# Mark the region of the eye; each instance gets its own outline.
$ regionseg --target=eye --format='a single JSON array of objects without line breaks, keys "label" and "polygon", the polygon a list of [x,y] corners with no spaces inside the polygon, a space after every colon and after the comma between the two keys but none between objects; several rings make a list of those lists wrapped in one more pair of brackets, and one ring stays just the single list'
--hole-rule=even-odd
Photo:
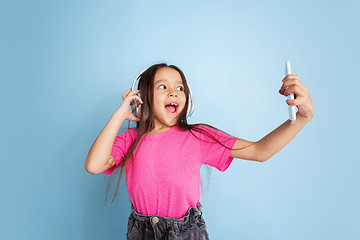
[{"label": "eye", "polygon": [[[184,88],[181,86],[177,87],[182,89],[179,90],[181,91],[184,91]],[[163,84],[161,84],[161,86],[160,84],[158,88],[160,88],[162,86],[166,87],[165,88],[167,87]]]}]

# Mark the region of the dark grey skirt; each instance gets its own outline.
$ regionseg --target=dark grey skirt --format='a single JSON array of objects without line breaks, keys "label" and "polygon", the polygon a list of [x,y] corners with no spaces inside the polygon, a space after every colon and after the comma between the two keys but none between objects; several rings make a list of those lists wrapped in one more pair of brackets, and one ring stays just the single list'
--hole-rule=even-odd
[{"label": "dark grey skirt", "polygon": [[128,240],[182,240],[186,239],[189,240],[207,240],[209,239],[206,227],[206,224],[202,216],[202,212],[201,210],[202,206],[199,202],[197,208],[192,207],[188,209],[188,210],[184,217],[180,219],[158,216],[151,216],[139,214],[135,209],[133,205],[131,207],[131,213],[128,220],[127,235],[126,235]]}]

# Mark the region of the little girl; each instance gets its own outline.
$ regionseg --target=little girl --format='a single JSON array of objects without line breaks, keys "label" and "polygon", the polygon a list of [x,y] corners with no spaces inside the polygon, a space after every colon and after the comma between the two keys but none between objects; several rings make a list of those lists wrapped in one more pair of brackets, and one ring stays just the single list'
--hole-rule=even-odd
[{"label": "little girl", "polygon": [[[305,86],[301,82],[297,75],[289,75],[285,77],[279,93],[286,96],[291,93],[295,94],[295,99],[286,101],[288,105],[298,105],[298,110],[295,124],[291,125],[288,120],[258,142],[252,142],[237,138],[207,124],[187,124],[187,117],[191,115],[194,105],[190,88],[182,71],[176,66],[164,63],[153,65],[139,74],[135,81],[139,78],[138,90],[129,89],[122,95],[123,101],[99,135],[90,150],[84,166],[88,172],[94,174],[104,173],[110,176],[116,169],[120,170],[118,185],[125,169],[126,173],[126,182],[131,202],[131,213],[128,220],[127,233],[127,239],[209,239],[205,222],[202,216],[200,197],[200,190],[201,184],[200,169],[203,163],[213,167],[223,172],[228,168],[234,158],[263,162],[267,160],[286,145],[314,115],[314,106]],[[120,135],[116,135],[125,120],[136,121],[136,128],[129,128]],[[130,105],[134,105],[135,117],[130,109]]]}]

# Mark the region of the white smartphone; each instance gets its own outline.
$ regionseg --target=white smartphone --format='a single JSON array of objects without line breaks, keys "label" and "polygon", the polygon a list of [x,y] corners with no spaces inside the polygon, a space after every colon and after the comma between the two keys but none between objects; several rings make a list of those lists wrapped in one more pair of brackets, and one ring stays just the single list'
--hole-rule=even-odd
[{"label": "white smartphone", "polygon": [[[296,108],[295,110],[296,106],[294,105],[288,105],[289,107],[289,119],[291,120],[291,124],[294,124],[296,119]],[[286,77],[288,74],[292,74],[291,71],[290,61],[286,61],[285,74]],[[292,93],[288,95],[288,99],[294,99],[294,94]]]}]

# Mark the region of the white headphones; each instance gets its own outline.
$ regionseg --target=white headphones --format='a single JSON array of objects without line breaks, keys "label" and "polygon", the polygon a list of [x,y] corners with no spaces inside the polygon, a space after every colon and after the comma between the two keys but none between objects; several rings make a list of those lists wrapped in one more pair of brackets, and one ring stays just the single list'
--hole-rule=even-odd
[{"label": "white headphones", "polygon": [[[189,95],[188,100],[189,103],[186,116],[187,117],[191,116],[194,110],[195,105],[191,90],[190,85],[187,83],[189,91]],[[133,99],[135,100],[132,100],[131,105],[134,107],[135,111],[136,117],[140,118],[141,108],[141,103],[140,105],[137,99]],[[132,87],[132,91],[134,91],[136,82],[142,73],[143,73],[149,68],[146,68],[138,74],[133,83]],[[141,98],[140,93],[136,94]]]}]

